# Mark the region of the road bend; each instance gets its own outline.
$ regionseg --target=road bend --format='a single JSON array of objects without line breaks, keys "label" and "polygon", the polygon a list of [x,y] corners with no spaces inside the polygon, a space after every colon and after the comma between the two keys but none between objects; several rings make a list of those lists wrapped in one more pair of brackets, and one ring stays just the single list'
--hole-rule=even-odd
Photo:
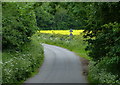
[{"label": "road bend", "polygon": [[43,44],[44,48],[44,53],[45,57],[44,62],[40,69],[39,68],[39,73],[33,77],[28,79],[28,80],[25,81],[25,83],[87,83],[87,81],[85,77],[82,73],[82,68],[79,56],[76,55],[72,52],[68,50],[57,46],[45,44]]}]

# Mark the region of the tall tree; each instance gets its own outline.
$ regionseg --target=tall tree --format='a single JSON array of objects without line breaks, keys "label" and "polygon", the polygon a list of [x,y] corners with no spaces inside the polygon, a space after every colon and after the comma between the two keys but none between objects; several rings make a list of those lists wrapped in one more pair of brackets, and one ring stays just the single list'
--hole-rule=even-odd
[{"label": "tall tree", "polygon": [[2,41],[3,45],[3,49],[17,47],[19,47],[26,42],[30,41],[29,40],[29,37],[32,36],[32,35],[35,31],[36,27],[37,28],[36,24],[36,20],[34,11],[32,10],[34,3],[25,3],[19,2],[21,3],[13,2],[3,2],[2,5],[2,13],[5,15],[2,15],[2,23],[3,21],[2,26],[3,28],[2,33],[3,37],[2,35],[3,39]]}]

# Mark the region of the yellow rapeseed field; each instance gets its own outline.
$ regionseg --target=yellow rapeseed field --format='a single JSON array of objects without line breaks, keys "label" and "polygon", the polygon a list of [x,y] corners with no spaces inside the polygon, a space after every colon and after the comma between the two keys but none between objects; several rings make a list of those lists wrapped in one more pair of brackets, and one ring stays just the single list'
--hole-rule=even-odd
[{"label": "yellow rapeseed field", "polygon": [[[36,31],[40,33],[45,33],[56,34],[69,35],[70,35],[70,30],[39,30],[41,31]],[[72,34],[75,35],[80,35],[80,33],[81,33],[85,30],[73,30]]]}]

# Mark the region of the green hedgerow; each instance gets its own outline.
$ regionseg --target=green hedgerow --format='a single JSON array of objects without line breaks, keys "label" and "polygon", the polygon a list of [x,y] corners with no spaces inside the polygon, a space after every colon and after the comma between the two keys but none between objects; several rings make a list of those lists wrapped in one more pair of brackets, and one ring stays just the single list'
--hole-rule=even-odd
[{"label": "green hedgerow", "polygon": [[27,79],[27,78],[31,76],[31,74],[37,70],[40,66],[42,64],[44,57],[43,59],[43,54],[44,54],[42,45],[40,45],[40,44],[35,35],[33,37],[32,35],[31,42],[26,44],[21,47],[22,50],[20,51],[11,51],[13,52],[9,51],[11,50],[3,51],[2,59],[3,57],[3,61],[2,68],[3,66],[2,71],[3,76],[2,74],[3,85],[8,84],[12,84],[14,83],[16,85],[17,83],[21,83],[21,81],[23,81]]}]

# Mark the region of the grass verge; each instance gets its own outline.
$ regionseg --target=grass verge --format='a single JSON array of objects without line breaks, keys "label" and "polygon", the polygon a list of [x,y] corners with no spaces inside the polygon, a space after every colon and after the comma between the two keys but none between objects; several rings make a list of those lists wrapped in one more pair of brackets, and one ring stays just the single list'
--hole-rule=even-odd
[{"label": "grass verge", "polygon": [[85,52],[85,48],[87,44],[84,40],[81,33],[81,35],[76,35],[71,37],[68,35],[53,34],[47,34],[41,33],[37,33],[38,37],[38,38],[42,44],[43,43],[44,43],[58,46],[69,49],[69,50],[74,52],[78,55],[86,59],[90,60],[92,58],[88,57],[86,50]]},{"label": "grass verge", "polygon": [[21,84],[21,82],[25,81],[28,77],[33,76],[33,74],[37,72],[38,69],[43,62],[44,59],[43,54],[44,54],[42,44],[41,46],[38,39],[34,34],[31,38],[31,42],[27,43],[23,46],[22,46],[20,50],[16,50],[18,51],[12,49],[6,50],[3,51],[2,56],[3,63],[2,65],[3,69],[2,67],[2,72],[3,76],[2,74],[3,85],[9,84],[10,85],[15,85],[19,84],[17,85]]}]

